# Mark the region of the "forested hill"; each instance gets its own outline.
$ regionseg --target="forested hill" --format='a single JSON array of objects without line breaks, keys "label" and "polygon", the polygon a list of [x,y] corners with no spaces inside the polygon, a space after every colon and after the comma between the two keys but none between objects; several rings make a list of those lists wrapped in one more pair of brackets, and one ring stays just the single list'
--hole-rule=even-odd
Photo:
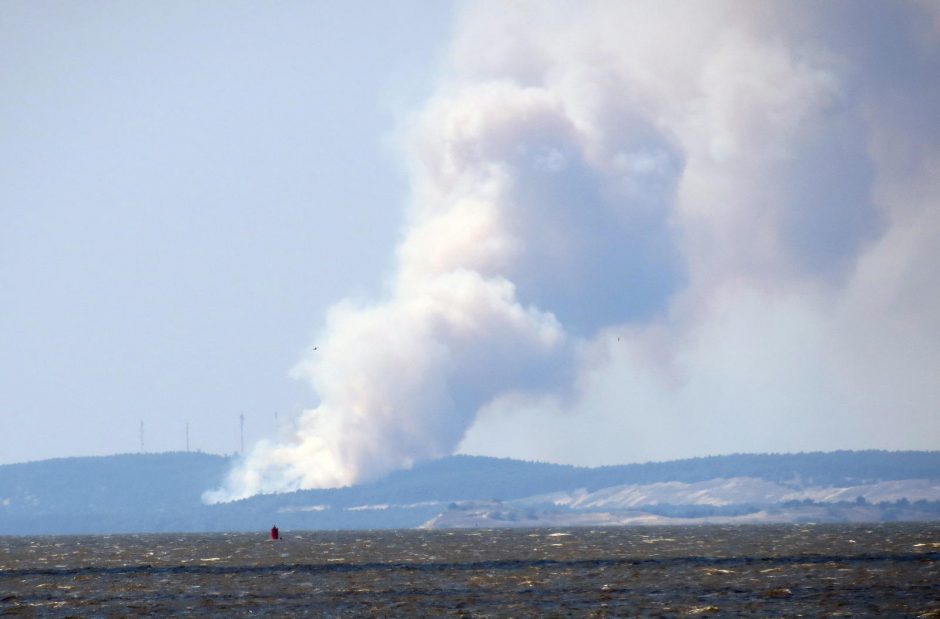
[{"label": "forested hill", "polygon": [[201,453],[130,454],[88,458],[68,458],[0,466],[0,534],[165,531],[253,530],[275,521],[296,528],[372,528],[416,526],[453,501],[512,501],[555,492],[593,491],[619,486],[672,482],[695,483],[714,479],[753,478],[793,487],[849,487],[898,480],[940,480],[940,452],[843,451],[830,453],[729,455],[664,462],[590,468],[473,456],[454,456],[417,465],[411,470],[395,472],[380,480],[352,487],[259,496],[225,505],[207,506],[200,501],[203,491],[220,485],[231,463],[231,458]]},{"label": "forested hill", "polygon": [[63,458],[0,466],[0,513],[53,513],[60,512],[91,513],[133,512],[143,510],[173,510],[188,509],[199,503],[202,492],[220,482],[230,466],[230,458],[198,452],[168,452],[163,453],[125,454],[108,456]]},{"label": "forested hill", "polygon": [[739,454],[641,464],[594,468],[592,488],[602,487],[618,483],[652,483],[662,481],[696,482],[714,478],[753,477],[778,482],[794,482],[806,485],[848,486],[883,481],[906,479],[940,479],[940,452],[890,451],[869,450],[861,451],[816,452],[792,454]]},{"label": "forested hill", "polygon": [[366,503],[413,503],[430,500],[483,499],[508,500],[551,492],[582,488],[592,491],[610,486],[677,481],[689,483],[718,478],[750,477],[802,485],[846,487],[871,482],[907,479],[940,479],[940,452],[893,452],[872,450],[804,453],[798,454],[741,454],[688,459],[657,463],[635,464],[592,468],[476,456],[454,456],[417,465],[411,470],[395,472],[376,482],[347,488],[324,490],[311,490],[269,498],[257,497],[251,501],[356,505]]}]

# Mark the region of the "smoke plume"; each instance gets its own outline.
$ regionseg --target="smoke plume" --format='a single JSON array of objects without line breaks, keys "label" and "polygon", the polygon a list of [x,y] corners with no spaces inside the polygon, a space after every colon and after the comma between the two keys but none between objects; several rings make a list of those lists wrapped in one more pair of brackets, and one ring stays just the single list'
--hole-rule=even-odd
[{"label": "smoke plume", "polygon": [[388,297],[370,306],[343,301],[330,311],[316,350],[295,369],[319,395],[319,406],[300,414],[288,438],[259,443],[208,501],[230,500],[258,493],[354,484],[456,450],[476,423],[496,429],[507,408],[516,407],[550,428],[559,409],[583,411],[605,398],[650,439],[668,439],[691,427],[727,450],[714,426],[732,424],[760,448],[775,447],[768,433],[777,432],[778,449],[814,447],[815,433],[846,428],[848,446],[864,447],[873,427],[888,447],[918,446],[912,434],[940,436],[934,405],[940,395],[940,244],[940,179],[940,11],[931,3],[505,3],[470,4],[460,13],[450,60],[437,90],[405,132],[413,196]]}]

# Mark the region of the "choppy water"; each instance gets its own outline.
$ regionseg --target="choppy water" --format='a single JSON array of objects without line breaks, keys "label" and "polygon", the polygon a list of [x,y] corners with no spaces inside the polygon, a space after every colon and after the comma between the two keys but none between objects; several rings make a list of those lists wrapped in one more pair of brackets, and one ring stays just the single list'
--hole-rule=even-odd
[{"label": "choppy water", "polygon": [[265,540],[265,533],[43,537],[29,538],[0,537],[0,613],[25,616],[246,615],[373,616],[646,616],[747,614],[761,616],[878,615],[940,617],[940,523],[926,524],[618,528],[551,530],[395,531],[283,533],[279,542]]}]

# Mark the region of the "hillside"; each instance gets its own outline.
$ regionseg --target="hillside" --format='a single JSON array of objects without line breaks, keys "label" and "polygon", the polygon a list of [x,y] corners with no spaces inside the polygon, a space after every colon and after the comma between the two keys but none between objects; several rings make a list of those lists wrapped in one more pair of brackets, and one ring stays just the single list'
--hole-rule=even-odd
[{"label": "hillside", "polygon": [[152,511],[175,511],[188,509],[199,501],[202,492],[223,477],[231,460],[221,456],[195,452],[172,452],[156,454],[127,454],[98,457],[74,457],[0,466],[0,497],[6,514],[108,513],[140,511],[143,506]]},{"label": "hillside", "polygon": [[732,455],[665,462],[591,468],[471,456],[455,456],[421,464],[408,471],[397,471],[376,482],[345,488],[259,496],[229,504],[206,506],[199,501],[203,491],[220,483],[230,464],[229,458],[200,453],[130,454],[92,458],[70,458],[0,466],[0,534],[261,530],[276,522],[284,529],[396,528],[422,526],[566,526],[580,524],[629,524],[667,521],[791,521],[929,519],[940,518],[940,452],[842,451],[833,453]]}]

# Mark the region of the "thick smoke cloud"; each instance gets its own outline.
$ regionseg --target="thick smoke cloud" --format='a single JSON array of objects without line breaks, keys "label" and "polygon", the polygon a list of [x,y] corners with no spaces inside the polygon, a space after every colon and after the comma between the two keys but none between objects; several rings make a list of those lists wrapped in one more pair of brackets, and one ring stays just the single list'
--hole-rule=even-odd
[{"label": "thick smoke cloud", "polygon": [[[934,404],[940,395],[940,267],[938,199],[940,195],[940,84],[940,11],[931,3],[654,3],[472,4],[460,15],[452,58],[437,92],[411,125],[406,149],[414,193],[389,297],[369,307],[342,302],[331,311],[317,351],[295,370],[315,388],[321,403],[298,418],[288,437],[258,445],[208,500],[225,500],[265,492],[356,483],[463,447],[484,453],[506,419],[567,429],[578,415],[557,417],[552,411],[616,409],[625,444],[638,438],[674,445],[678,452],[624,449],[624,460],[689,455],[697,448],[675,436],[744,437],[748,444],[714,441],[712,450],[795,449],[874,446],[923,448],[924,435],[940,436]],[[552,451],[550,428],[540,456],[565,454]],[[841,433],[844,444],[819,441]]]}]

